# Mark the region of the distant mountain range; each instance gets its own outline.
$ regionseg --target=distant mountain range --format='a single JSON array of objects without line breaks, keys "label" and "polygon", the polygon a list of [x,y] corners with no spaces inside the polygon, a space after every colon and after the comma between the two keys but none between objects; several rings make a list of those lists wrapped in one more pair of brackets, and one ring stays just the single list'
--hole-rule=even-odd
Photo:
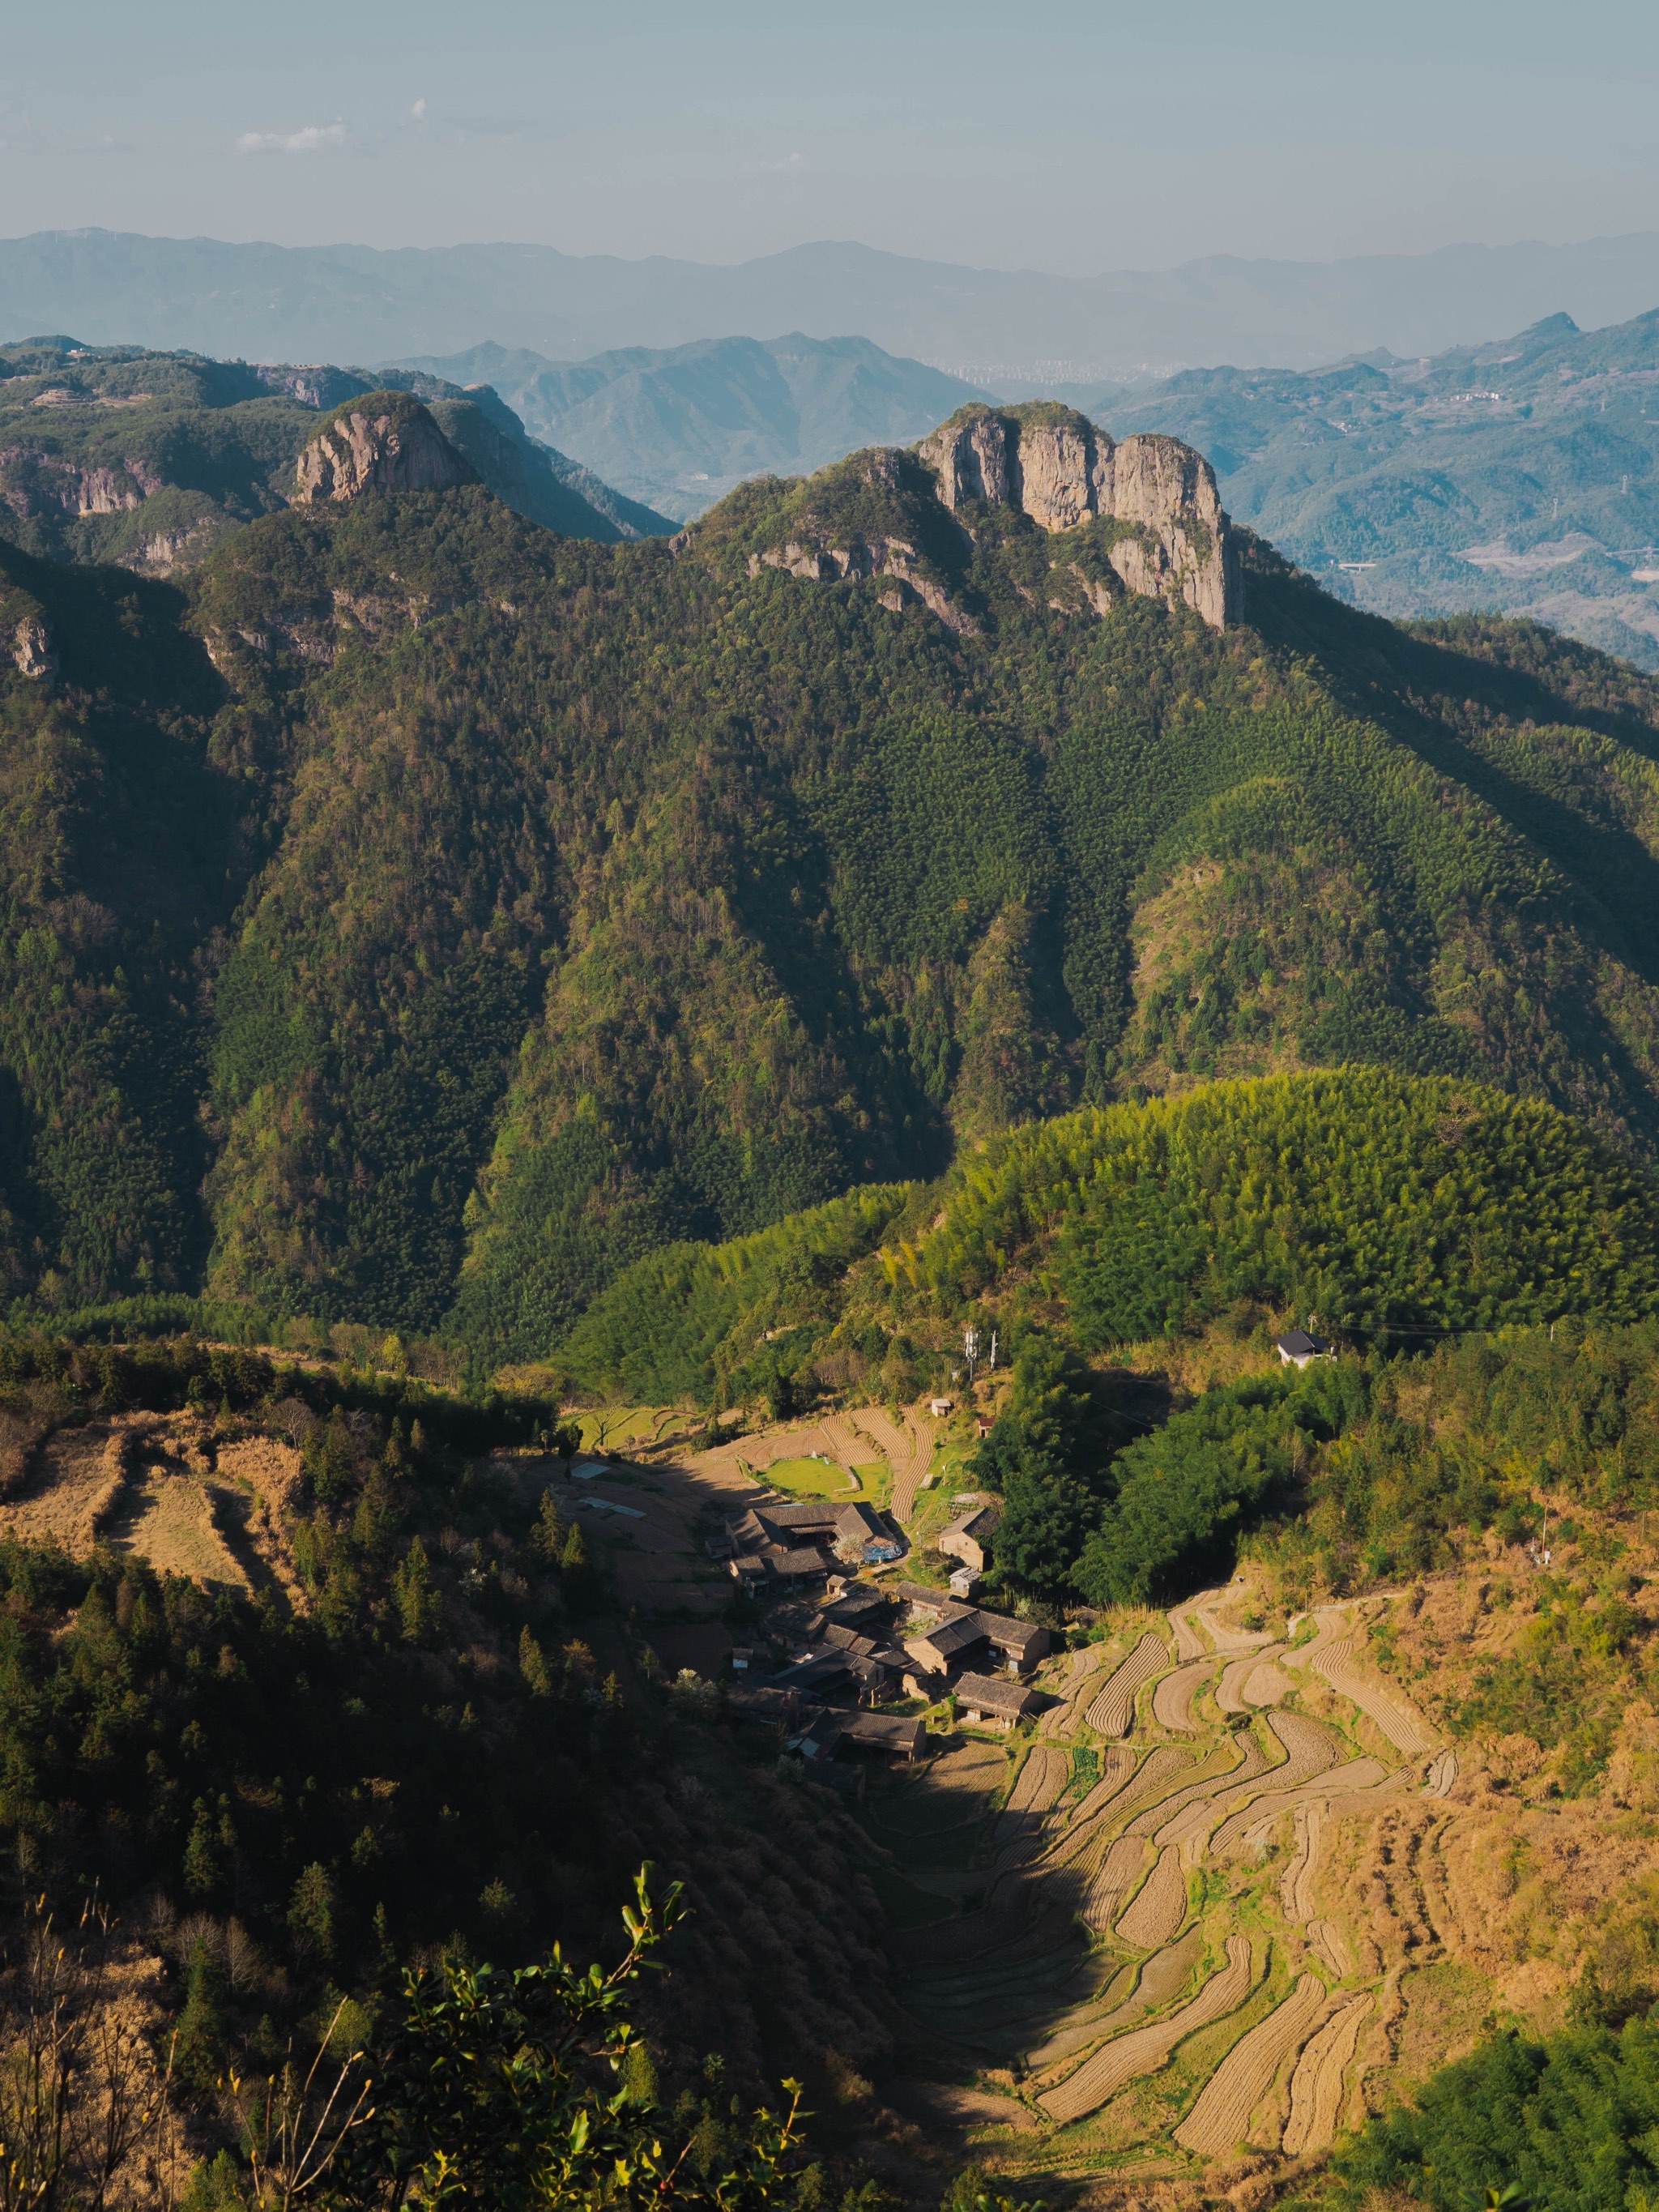
[{"label": "distant mountain range", "polygon": [[678,348],[702,339],[798,331],[823,339],[858,331],[890,352],[925,359],[973,382],[1005,386],[1166,373],[1182,365],[1223,361],[1302,367],[1385,345],[1405,356],[1481,342],[1563,310],[1587,326],[1623,320],[1659,303],[1659,233],[1565,245],[1455,246],[1431,253],[1306,263],[1214,257],[1166,271],[1122,271],[1085,276],[984,270],[913,259],[850,243],[819,242],[726,267],[655,257],[636,261],[502,244],[391,250],[164,239],[94,230],[41,233],[0,243],[0,337],[74,329],[92,340],[267,360],[356,361],[455,354],[486,340],[569,361],[624,347]]},{"label": "distant mountain range", "polygon": [[1159,429],[1193,443],[1212,460],[1228,508],[1346,598],[1393,617],[1492,608],[1529,615],[1651,669],[1659,669],[1659,310],[1614,327],[1586,333],[1559,314],[1505,340],[1409,362],[1379,354],[1314,372],[1191,370],[1150,387],[1073,387],[1064,395],[1115,433]]},{"label": "distant mountain range", "polygon": [[555,362],[532,350],[486,343],[453,356],[418,357],[397,364],[400,372],[426,373],[459,386],[489,383],[513,409],[532,434],[577,457],[620,489],[679,520],[699,514],[747,476],[805,474],[864,445],[910,444],[967,400],[986,396],[975,386],[916,361],[894,357],[866,338],[811,339],[798,332],[779,338],[724,337],[667,349],[626,349],[575,363]]}]

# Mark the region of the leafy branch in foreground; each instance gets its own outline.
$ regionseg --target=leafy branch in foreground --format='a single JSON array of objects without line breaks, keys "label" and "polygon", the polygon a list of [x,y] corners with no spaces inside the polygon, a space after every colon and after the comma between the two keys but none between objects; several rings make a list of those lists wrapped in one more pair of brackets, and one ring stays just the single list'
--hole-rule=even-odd
[{"label": "leafy branch in foreground", "polygon": [[233,2081],[233,2100],[244,2129],[254,2205],[286,2211],[301,2201],[350,2212],[483,2203],[501,2212],[656,2204],[741,2212],[793,2203],[792,2155],[799,2147],[799,2089],[786,2081],[790,2105],[781,2116],[763,2110],[725,2134],[713,2159],[706,2136],[672,2123],[657,2103],[636,2030],[626,2015],[630,1993],[684,1911],[678,1884],[653,1898],[647,1865],[635,1879],[635,1903],[623,1912],[629,1948],[613,1968],[574,1966],[556,1947],[544,1961],[508,1972],[452,1959],[405,1978],[401,2016],[369,2060],[356,2053],[335,2068],[319,2057],[302,2082],[289,2068],[254,2093]]}]

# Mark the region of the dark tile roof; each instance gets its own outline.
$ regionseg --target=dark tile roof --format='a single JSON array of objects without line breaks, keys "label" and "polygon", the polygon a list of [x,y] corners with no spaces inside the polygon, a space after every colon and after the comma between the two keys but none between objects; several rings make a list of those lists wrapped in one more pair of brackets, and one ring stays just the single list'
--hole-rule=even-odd
[{"label": "dark tile roof", "polygon": [[1019,1719],[1042,1708],[1042,1701],[1038,1694],[1020,1684],[1005,1678],[989,1677],[969,1672],[960,1676],[952,1687],[958,1705]]},{"label": "dark tile roof", "polygon": [[940,1657],[948,1659],[987,1640],[987,1631],[976,1615],[971,1611],[942,1620],[908,1641],[930,1646]]},{"label": "dark tile roof", "polygon": [[1277,1348],[1291,1358],[1312,1356],[1329,1352],[1332,1348],[1328,1340],[1316,1337],[1299,1328],[1287,1332],[1276,1340]]},{"label": "dark tile roof", "polygon": [[925,1722],[921,1717],[888,1716],[860,1711],[843,1717],[842,1740],[872,1747],[914,1753],[925,1737]]}]

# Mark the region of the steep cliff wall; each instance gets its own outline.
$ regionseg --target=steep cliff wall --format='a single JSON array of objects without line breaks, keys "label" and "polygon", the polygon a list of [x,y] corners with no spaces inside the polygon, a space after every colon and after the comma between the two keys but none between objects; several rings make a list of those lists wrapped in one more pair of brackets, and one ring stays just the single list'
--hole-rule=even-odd
[{"label": "steep cliff wall", "polygon": [[398,492],[443,489],[479,480],[476,471],[449,442],[425,407],[398,391],[368,394],[343,406],[302,451],[296,471],[295,502],[349,499],[368,490]]},{"label": "steep cliff wall", "polygon": [[1130,526],[1113,544],[1107,556],[1128,591],[1182,600],[1217,629],[1240,617],[1243,600],[1239,566],[1210,464],[1192,448],[1166,435],[1137,434],[1117,444],[1083,416],[1046,402],[1003,411],[976,405],[961,410],[918,447],[918,457],[934,472],[939,500],[955,513],[978,502],[1018,509],[1051,534],[1066,532],[1097,516]]}]

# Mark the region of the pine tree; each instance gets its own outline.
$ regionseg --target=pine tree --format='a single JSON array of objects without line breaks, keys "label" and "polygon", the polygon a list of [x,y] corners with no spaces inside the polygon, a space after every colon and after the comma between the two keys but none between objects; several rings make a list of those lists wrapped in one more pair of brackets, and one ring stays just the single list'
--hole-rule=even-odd
[{"label": "pine tree", "polygon": [[327,1960],[334,1951],[336,1905],[332,1884],[325,1867],[314,1862],[303,1869],[293,1890],[288,1917],[289,1923],[299,1945]]},{"label": "pine tree", "polygon": [[418,1644],[427,1642],[435,1632],[442,1619],[441,1599],[434,1585],[424,1547],[416,1535],[395,1574],[392,1585],[404,1641]]},{"label": "pine tree", "polygon": [[185,1887],[193,1896],[203,1897],[211,1893],[219,1881],[220,1865],[215,1836],[215,1826],[207,1801],[199,1797],[195,1803],[192,1827],[184,1852],[183,1869]]},{"label": "pine tree", "polygon": [[538,1519],[528,1540],[529,1547],[535,1556],[550,1565],[560,1561],[566,1538],[566,1530],[552,1491],[550,1487],[544,1492]]},{"label": "pine tree", "polygon": [[532,1696],[544,1698],[552,1695],[553,1682],[545,1656],[527,1624],[522,1629],[519,1648],[519,1662],[520,1674]]},{"label": "pine tree", "polygon": [[198,2089],[211,2088],[224,2062],[225,2027],[222,2010],[223,1972],[207,1942],[198,1940],[192,1948],[184,2007],[179,2020],[173,2051],[174,2067],[185,2081]]}]

